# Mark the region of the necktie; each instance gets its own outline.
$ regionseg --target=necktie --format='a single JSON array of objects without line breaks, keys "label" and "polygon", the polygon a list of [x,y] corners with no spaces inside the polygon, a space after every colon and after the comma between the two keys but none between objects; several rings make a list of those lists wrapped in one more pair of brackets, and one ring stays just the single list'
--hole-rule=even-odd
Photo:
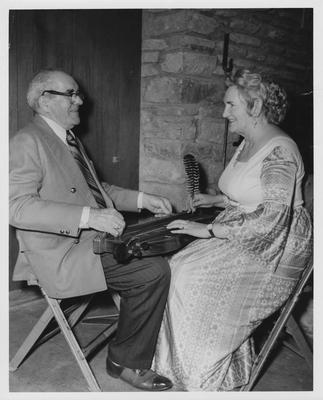
[{"label": "necktie", "polygon": [[66,140],[71,152],[79,167],[84,176],[85,179],[98,205],[102,208],[106,208],[106,204],[103,197],[93,176],[87,164],[76,140],[74,136],[68,131],[66,133]]}]

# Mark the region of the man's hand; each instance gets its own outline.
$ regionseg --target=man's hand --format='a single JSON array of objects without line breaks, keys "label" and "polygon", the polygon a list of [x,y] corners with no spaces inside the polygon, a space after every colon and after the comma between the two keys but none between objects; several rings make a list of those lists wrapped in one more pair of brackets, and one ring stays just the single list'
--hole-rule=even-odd
[{"label": "man's hand", "polygon": [[147,209],[153,213],[157,216],[161,216],[170,214],[172,211],[172,207],[170,201],[166,198],[159,196],[143,193],[143,208]]},{"label": "man's hand", "polygon": [[94,229],[98,231],[107,232],[116,237],[121,235],[125,227],[125,222],[123,216],[117,211],[113,208],[100,209],[92,208],[90,210],[89,219],[88,223],[90,228]]}]

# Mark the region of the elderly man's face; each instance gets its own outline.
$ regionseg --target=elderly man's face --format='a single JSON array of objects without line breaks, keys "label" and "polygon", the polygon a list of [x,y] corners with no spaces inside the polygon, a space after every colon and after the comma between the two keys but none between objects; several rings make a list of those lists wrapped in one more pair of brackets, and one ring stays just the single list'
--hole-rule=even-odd
[{"label": "elderly man's face", "polygon": [[[79,96],[75,95],[71,97],[53,94],[46,93],[47,98],[46,107],[46,116],[53,120],[65,129],[67,130],[72,128],[80,123],[79,111],[79,106],[83,104],[82,100]],[[66,93],[70,91],[78,91],[78,85],[72,77],[62,72],[56,72],[53,76],[52,82],[46,90],[54,90],[58,92]]]}]

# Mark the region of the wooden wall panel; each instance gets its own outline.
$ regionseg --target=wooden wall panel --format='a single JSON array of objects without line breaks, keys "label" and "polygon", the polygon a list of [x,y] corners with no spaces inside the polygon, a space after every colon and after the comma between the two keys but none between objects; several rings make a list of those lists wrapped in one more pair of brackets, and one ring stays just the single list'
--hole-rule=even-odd
[{"label": "wooden wall panel", "polygon": [[[119,86],[120,94],[118,98],[120,99],[119,110],[119,128],[118,153],[121,165],[123,169],[118,169],[116,175],[116,179],[121,180],[124,173],[123,171],[130,171],[129,182],[137,183],[137,174],[139,170],[139,156],[135,159],[128,154],[133,151],[139,155],[139,150],[136,131],[141,128],[133,123],[140,114],[140,90],[137,90],[137,76],[141,74],[141,66],[139,62],[133,64],[131,60],[141,57],[141,51],[137,52],[141,47],[141,36],[138,35],[134,40],[134,45],[127,53],[119,52],[122,57],[120,64],[120,75]],[[125,47],[129,36],[137,29],[136,25],[139,21],[130,18],[129,22],[121,34],[120,50]],[[126,98],[131,94],[133,97],[133,104],[130,105]],[[129,118],[125,118],[125,115],[129,115]],[[131,64],[131,68],[127,67]]]},{"label": "wooden wall panel", "polygon": [[[73,75],[88,98],[80,110],[82,124],[73,130],[80,136],[96,166],[100,177],[110,183],[134,189],[138,188],[140,108],[141,19],[141,10],[12,10],[10,14],[10,44],[9,61],[10,65],[9,84],[10,135],[14,135],[16,131],[30,120],[32,113],[26,103],[26,92],[30,78],[42,68],[60,68]],[[17,246],[11,229],[10,238],[10,277],[17,252]],[[11,288],[15,288],[16,284],[11,284]]]}]

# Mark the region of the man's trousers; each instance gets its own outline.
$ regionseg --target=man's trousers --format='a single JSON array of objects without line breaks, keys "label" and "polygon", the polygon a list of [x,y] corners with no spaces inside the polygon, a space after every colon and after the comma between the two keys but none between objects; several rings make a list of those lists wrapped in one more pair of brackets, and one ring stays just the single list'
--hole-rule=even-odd
[{"label": "man's trousers", "polygon": [[158,257],[148,257],[140,260],[135,259],[126,264],[117,264],[112,255],[108,253],[101,255],[101,260],[107,284],[108,287],[119,293],[121,300],[119,321],[116,336],[110,341],[108,355],[111,360],[125,367],[136,369],[146,369],[150,368],[167,298],[170,280],[170,271],[168,263],[164,258]]}]

